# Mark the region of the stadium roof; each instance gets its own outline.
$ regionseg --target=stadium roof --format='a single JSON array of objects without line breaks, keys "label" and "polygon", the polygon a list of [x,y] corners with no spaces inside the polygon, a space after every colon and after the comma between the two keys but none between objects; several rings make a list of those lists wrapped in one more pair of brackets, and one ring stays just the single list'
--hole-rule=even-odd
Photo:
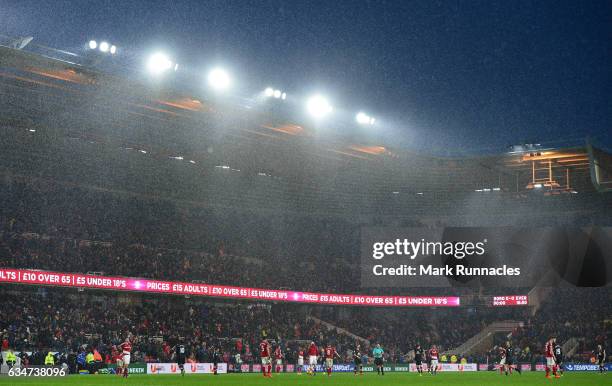
[{"label": "stadium roof", "polygon": [[[203,189],[193,180],[200,179],[209,187],[211,182],[259,191],[264,197],[270,195],[270,185],[282,201],[299,202],[307,208],[311,199],[319,203],[327,201],[376,208],[382,202],[406,201],[416,206],[425,194],[442,201],[449,194],[488,193],[506,193],[525,194],[540,188],[548,194],[593,191],[587,146],[565,149],[534,147],[516,152],[465,158],[434,157],[342,135],[335,135],[332,131],[294,122],[291,117],[277,110],[209,97],[195,97],[163,85],[147,84],[137,79],[126,79],[100,73],[91,69],[23,51],[0,47],[0,77],[2,98],[10,107],[1,120],[6,129],[22,128],[19,136],[30,135],[30,130],[36,130],[39,143],[30,153],[40,152],[40,158],[48,160],[69,148],[75,161],[91,159],[91,168],[106,157],[125,162],[132,168],[141,168],[168,180],[192,184],[191,190]],[[159,162],[178,161],[164,172]],[[19,150],[12,143],[4,154]],[[20,138],[28,146],[32,146],[31,138]],[[71,141],[76,138],[84,143],[76,147]],[[132,152],[144,156],[134,161]],[[264,178],[268,186],[264,189],[260,187]],[[258,182],[245,182],[251,178],[259,178]],[[223,177],[215,176],[216,172],[223,173]]]}]

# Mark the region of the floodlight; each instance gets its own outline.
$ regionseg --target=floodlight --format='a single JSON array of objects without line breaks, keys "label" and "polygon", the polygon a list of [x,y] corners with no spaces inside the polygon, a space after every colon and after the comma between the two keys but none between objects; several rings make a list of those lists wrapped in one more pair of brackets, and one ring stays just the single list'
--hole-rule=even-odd
[{"label": "floodlight", "polygon": [[110,50],[109,50],[111,54],[115,54],[116,52],[116,47],[115,45],[111,45],[110,48]]},{"label": "floodlight", "polygon": [[320,95],[316,95],[309,98],[307,102],[307,109],[310,114],[315,118],[322,118],[328,114],[332,111],[332,107],[326,98]]},{"label": "floodlight", "polygon": [[89,48],[92,49],[92,50],[97,48],[97,42],[94,40],[90,40],[88,44]]},{"label": "floodlight", "polygon": [[274,95],[274,98],[278,99],[280,98],[282,93],[281,92],[280,90],[274,90],[273,97]]},{"label": "floodlight", "polygon": [[227,72],[220,68],[212,69],[208,75],[208,82],[211,87],[217,90],[224,90],[230,87],[231,81],[229,76]]},{"label": "floodlight", "polygon": [[363,112],[359,112],[356,116],[356,120],[359,124],[366,125],[373,125],[375,121],[376,120],[372,117]]},{"label": "floodlight", "polygon": [[103,41],[102,43],[101,41],[99,48],[101,52],[108,52],[110,47],[109,43]]},{"label": "floodlight", "polygon": [[269,87],[264,90],[264,92],[265,96],[270,97],[272,97],[274,93],[274,90],[270,87]]},{"label": "floodlight", "polygon": [[148,70],[153,74],[156,75],[160,74],[169,69],[172,68],[172,63],[167,56],[162,53],[154,53],[149,59],[147,65]]},{"label": "floodlight", "polygon": [[361,112],[359,112],[356,116],[356,121],[361,124],[365,124],[369,123],[369,118],[365,113]]}]

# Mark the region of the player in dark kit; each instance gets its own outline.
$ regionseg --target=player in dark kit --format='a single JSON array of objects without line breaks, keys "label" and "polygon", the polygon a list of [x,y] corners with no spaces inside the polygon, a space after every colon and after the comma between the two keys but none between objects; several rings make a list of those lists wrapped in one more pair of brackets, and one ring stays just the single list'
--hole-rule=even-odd
[{"label": "player in dark kit", "polygon": [[221,355],[218,347],[214,347],[212,351],[212,359],[211,357],[213,364],[213,373],[214,375],[218,375],[218,364],[221,360]]},{"label": "player in dark kit", "polygon": [[519,374],[523,375],[522,374],[522,371],[520,367],[520,365],[516,365],[516,368],[514,363],[515,361],[515,348],[513,347],[512,346],[510,341],[508,341],[506,345],[507,346],[506,351],[506,364],[507,370],[511,376],[514,368]]},{"label": "player in dark kit", "polygon": [[563,358],[561,345],[559,343],[555,342],[554,351],[555,360],[560,376],[563,376],[563,371],[564,373],[563,366]]},{"label": "player in dark kit", "polygon": [[186,356],[186,351],[185,347],[181,342],[174,347],[176,361],[181,371],[181,375],[183,376],[185,375],[185,371],[184,367]]},{"label": "player in dark kit", "polygon": [[357,375],[358,371],[360,375],[363,375],[362,362],[361,357],[362,353],[361,352],[360,345],[357,345],[355,349],[353,354],[354,366],[354,375]]},{"label": "player in dark kit", "polygon": [[424,359],[424,351],[421,347],[420,344],[417,344],[414,350],[415,354],[414,355],[415,364],[420,377],[423,374],[422,363]]},{"label": "player in dark kit", "polygon": [[606,350],[601,346],[603,345],[598,345],[597,347],[596,358],[599,368],[600,373],[603,373],[605,369]]}]

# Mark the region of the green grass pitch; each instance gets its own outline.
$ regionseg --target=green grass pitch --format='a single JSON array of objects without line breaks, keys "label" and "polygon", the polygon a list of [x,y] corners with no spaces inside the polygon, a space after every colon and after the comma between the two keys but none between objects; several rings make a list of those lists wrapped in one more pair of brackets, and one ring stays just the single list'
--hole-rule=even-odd
[{"label": "green grass pitch", "polygon": [[583,372],[567,373],[561,379],[546,379],[542,372],[525,373],[521,375],[504,376],[491,372],[478,372],[474,373],[443,373],[433,376],[426,374],[420,377],[415,373],[388,374],[381,376],[374,374],[367,374],[356,377],[352,374],[338,373],[328,377],[322,373],[314,376],[291,374],[276,374],[270,379],[265,378],[259,374],[225,374],[217,376],[209,375],[187,375],[183,377],[179,375],[131,375],[127,380],[113,375],[76,375],[60,378],[10,378],[6,376],[0,377],[0,385],[38,385],[61,386],[75,385],[82,386],[109,386],[113,385],[140,386],[156,386],[209,385],[232,386],[268,385],[281,386],[301,385],[316,386],[324,385],[343,386],[395,386],[426,385],[462,386],[517,385],[548,385],[589,386],[612,385],[612,376],[608,374],[601,374],[593,372]]}]

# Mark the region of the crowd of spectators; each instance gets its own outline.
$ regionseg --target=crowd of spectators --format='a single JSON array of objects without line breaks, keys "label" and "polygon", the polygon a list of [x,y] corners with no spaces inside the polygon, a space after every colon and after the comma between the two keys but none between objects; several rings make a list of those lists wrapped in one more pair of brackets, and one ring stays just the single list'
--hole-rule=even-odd
[{"label": "crowd of spectators", "polygon": [[561,344],[565,343],[569,338],[577,338],[578,347],[570,353],[565,353],[567,361],[574,359],[581,361],[588,359],[597,345],[608,346],[612,340],[612,292],[607,288],[556,288],[548,301],[544,303],[535,315],[527,318],[524,327],[513,332],[512,337],[526,358],[531,359],[542,360],[542,348],[549,337],[554,335]]},{"label": "crowd of spectators", "polygon": [[[359,280],[357,271],[339,262],[328,263],[323,270],[306,261],[293,264],[287,263],[273,264],[266,260],[247,256],[239,256],[228,254],[221,248],[215,253],[149,247],[141,244],[123,245],[107,242],[52,237],[48,235],[28,232],[20,234],[8,231],[0,232],[0,267],[24,268],[84,273],[89,272],[118,276],[141,277],[169,280],[194,281],[216,284],[246,286],[264,288],[288,288],[312,291],[343,292],[353,292],[358,291]],[[339,271],[344,271],[346,275],[335,275]]]},{"label": "crowd of spectators", "polygon": [[[416,342],[426,347],[436,343],[443,350],[457,347],[494,320],[511,319],[525,321],[525,328],[515,330],[512,337],[525,360],[538,360],[544,338],[553,333],[563,340],[573,337],[581,338],[578,354],[586,352],[596,343],[607,345],[610,340],[610,291],[591,292],[583,289],[558,290],[533,317],[527,308],[508,309],[477,307],[454,309],[419,309],[388,312],[382,318],[371,308],[353,308],[340,315],[338,308],[249,303],[222,303],[212,300],[176,300],[169,297],[142,297],[95,292],[77,293],[56,289],[40,289],[36,292],[1,288],[2,308],[0,326],[3,349],[10,346],[20,350],[54,350],[74,356],[93,347],[108,356],[111,347],[129,335],[134,339],[136,361],[166,361],[171,359],[171,348],[182,337],[187,340],[192,361],[206,361],[212,346],[220,348],[227,362],[238,352],[247,363],[257,360],[257,344],[264,335],[283,347],[289,358],[294,359],[296,350],[308,341],[334,344],[347,361],[357,338],[349,334],[336,332],[308,316],[313,315],[362,338],[364,350],[374,343],[384,344],[388,361],[405,362]],[[67,272],[95,272],[112,275],[279,289],[283,288],[332,293],[362,292],[358,262],[359,226],[346,220],[302,216],[266,215],[180,206],[168,201],[127,198],[80,188],[58,190],[13,182],[0,188],[0,267],[43,269]],[[420,295],[441,290],[448,296],[462,289],[420,289]],[[390,295],[402,289],[367,289],[368,294],[380,291]]]},{"label": "crowd of spectators", "polygon": [[[333,344],[348,361],[356,341],[350,334],[339,333],[314,318],[309,318],[307,309],[299,305],[223,302],[199,299],[185,299],[178,301],[173,297],[145,297],[129,294],[117,294],[97,291],[81,292],[56,288],[25,289],[3,288],[0,292],[4,304],[0,316],[0,339],[3,351],[10,348],[20,352],[56,352],[67,357],[96,348],[107,360],[111,353],[113,345],[119,345],[127,336],[133,341],[133,361],[167,362],[172,359],[172,346],[180,342],[187,345],[189,359],[196,362],[209,362],[212,347],[220,349],[223,361],[230,362],[236,353],[240,353],[244,363],[252,363],[259,359],[258,345],[264,337],[282,348],[289,362],[294,363],[297,358],[295,353],[313,340],[321,344]],[[363,348],[369,348],[366,341]]]},{"label": "crowd of spectators", "polygon": [[[258,345],[263,336],[282,348],[288,363],[295,363],[297,351],[311,341],[335,346],[344,361],[350,361],[356,344],[360,344],[366,356],[374,344],[381,343],[385,349],[386,361],[400,363],[412,360],[411,351],[417,343],[427,348],[435,344],[443,351],[458,346],[492,321],[511,318],[525,321],[525,327],[514,331],[510,339],[518,350],[518,361],[530,363],[541,362],[543,342],[553,333],[562,342],[571,337],[579,338],[582,346],[573,359],[584,361],[596,344],[608,345],[610,338],[609,320],[604,319],[608,309],[595,314],[589,302],[574,312],[552,305],[556,301],[552,297],[533,318],[529,318],[529,308],[501,309],[493,308],[429,309],[389,310],[383,318],[371,308],[352,308],[339,312],[337,307],[226,301],[211,299],[186,299],[167,296],[151,296],[139,294],[118,294],[100,291],[77,292],[73,290],[56,288],[20,289],[10,286],[0,290],[3,305],[0,317],[0,340],[3,350],[11,348],[21,352],[59,352],[58,357],[75,358],[82,353],[96,348],[107,362],[113,346],[130,336],[134,346],[134,361],[165,362],[172,360],[172,347],[179,342],[187,344],[189,361],[209,362],[212,348],[219,348],[224,361],[231,363],[239,352],[244,363],[258,363]],[[466,360],[492,363],[498,360],[497,351],[495,347],[487,354],[466,356]],[[592,298],[596,304],[611,296],[608,290]],[[573,289],[565,294],[570,298],[579,298],[582,290]],[[568,325],[584,323],[585,329],[575,328]],[[499,345],[509,338],[505,336],[499,339]]]},{"label": "crowd of spectators", "polygon": [[[334,321],[335,324],[367,339],[372,342],[385,342],[389,357],[398,362],[404,361],[406,356],[415,347],[417,343],[424,347],[435,345],[443,352],[457,347],[479,332],[490,323],[501,320],[525,320],[529,313],[529,308],[499,308],[466,306],[458,309],[452,309],[438,308],[433,313],[431,309],[397,310],[388,310],[383,318],[379,315],[373,315],[370,309],[357,309],[353,311],[351,319],[335,319],[330,309],[326,318]],[[321,315],[324,320],[326,315]]]},{"label": "crowd of spectators", "polygon": [[[354,292],[359,288],[359,272],[350,262],[358,258],[358,227],[338,219],[317,219],[306,216],[274,215],[178,206],[168,201],[120,197],[108,193],[76,188],[33,186],[29,184],[12,183],[8,185],[0,184],[0,266],[30,268],[79,272],[102,272],[115,275],[202,282],[230,285],[242,285],[248,282],[252,286],[267,288],[297,288],[313,291]],[[342,269],[343,275],[336,274]]]}]

